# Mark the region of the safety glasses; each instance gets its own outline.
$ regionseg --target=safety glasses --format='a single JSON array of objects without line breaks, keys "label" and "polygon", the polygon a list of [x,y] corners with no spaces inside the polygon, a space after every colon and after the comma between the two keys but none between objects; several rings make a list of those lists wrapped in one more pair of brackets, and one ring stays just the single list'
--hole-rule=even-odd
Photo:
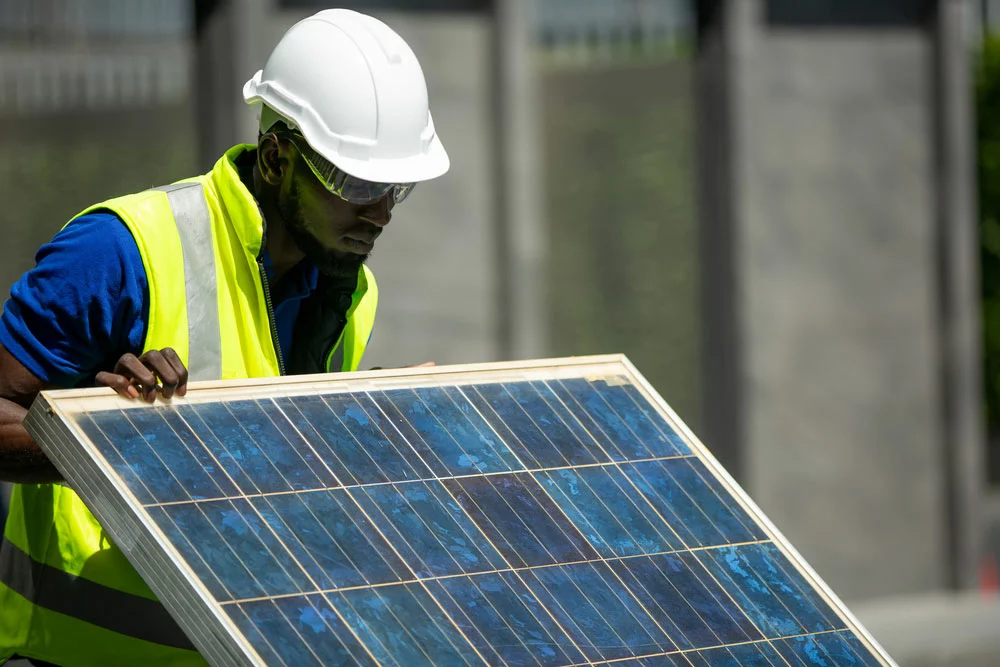
[{"label": "safety glasses", "polygon": [[394,204],[400,204],[410,193],[417,184],[413,183],[399,184],[373,182],[354,177],[339,169],[312,148],[302,135],[290,131],[277,133],[276,135],[289,140],[294,145],[314,174],[329,191],[347,202],[362,206],[370,205],[390,196]]}]

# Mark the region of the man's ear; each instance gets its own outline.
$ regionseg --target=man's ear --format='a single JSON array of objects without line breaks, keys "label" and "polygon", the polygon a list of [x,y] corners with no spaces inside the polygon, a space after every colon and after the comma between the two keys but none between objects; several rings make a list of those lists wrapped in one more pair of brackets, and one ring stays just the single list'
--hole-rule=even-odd
[{"label": "man's ear", "polygon": [[291,156],[288,144],[282,141],[273,133],[266,133],[259,138],[257,155],[258,167],[265,181],[271,185],[279,185],[284,179],[291,165]]}]

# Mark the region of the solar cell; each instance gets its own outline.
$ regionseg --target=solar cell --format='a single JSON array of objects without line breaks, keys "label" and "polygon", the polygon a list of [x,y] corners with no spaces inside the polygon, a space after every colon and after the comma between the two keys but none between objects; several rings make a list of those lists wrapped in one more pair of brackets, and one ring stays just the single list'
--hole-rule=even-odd
[{"label": "solar cell", "polygon": [[194,385],[185,398],[149,407],[112,396],[105,390],[45,392],[31,409],[26,425],[208,660],[214,665],[583,665],[889,665],[893,663],[623,357],[589,358]]}]

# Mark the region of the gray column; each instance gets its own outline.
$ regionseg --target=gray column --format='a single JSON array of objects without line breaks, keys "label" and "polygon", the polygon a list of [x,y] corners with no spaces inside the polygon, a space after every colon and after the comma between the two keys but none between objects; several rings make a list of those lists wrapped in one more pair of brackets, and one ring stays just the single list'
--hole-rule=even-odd
[{"label": "gray column", "polygon": [[193,60],[199,142],[199,169],[206,172],[229,147],[242,142],[256,142],[257,129],[255,116],[242,99],[242,86],[265,62],[277,39],[269,41],[268,24],[277,0],[206,0],[196,4],[196,56]]},{"label": "gray column", "polygon": [[740,480],[743,475],[743,394],[741,382],[743,347],[741,303],[736,293],[741,258],[738,251],[738,219],[742,192],[737,176],[739,143],[736,128],[736,117],[739,112],[735,63],[740,61],[740,28],[749,22],[739,16],[740,4],[726,5],[710,0],[698,4],[699,50],[696,62],[697,130],[700,266],[703,386],[701,438],[725,467]]},{"label": "gray column", "polygon": [[983,554],[985,527],[983,522],[986,479],[985,432],[982,410],[982,381],[979,252],[976,200],[974,133],[970,50],[962,34],[968,25],[969,4],[964,0],[941,0],[938,4],[935,30],[938,174],[940,193],[938,209],[940,304],[943,406],[943,440],[949,513],[948,518],[952,584],[961,588],[973,588],[977,583],[978,562]]},{"label": "gray column", "polygon": [[536,358],[545,355],[547,348],[544,278],[543,269],[547,240],[542,212],[542,196],[541,139],[538,126],[541,116],[538,98],[533,28],[534,24],[535,0],[494,0],[495,125],[493,150],[498,166],[493,192],[496,202],[498,269],[499,354],[501,358],[514,359]]},{"label": "gray column", "polygon": [[703,266],[706,339],[706,440],[778,526],[837,592],[851,600],[970,584],[977,550],[978,459],[982,454],[978,364],[978,316],[968,90],[963,74],[962,0],[893,2],[804,3],[799,0],[725,0],[701,3],[701,47]]}]

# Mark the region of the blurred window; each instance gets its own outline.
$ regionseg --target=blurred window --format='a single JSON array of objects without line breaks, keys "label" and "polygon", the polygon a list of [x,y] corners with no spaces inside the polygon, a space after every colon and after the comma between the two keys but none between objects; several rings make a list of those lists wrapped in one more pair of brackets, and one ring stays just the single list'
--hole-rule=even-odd
[{"label": "blurred window", "polygon": [[3,0],[0,4],[0,35],[6,38],[25,38],[42,41],[84,40],[97,37],[109,37],[137,40],[153,37],[184,37],[191,31],[193,2],[177,0]]}]

